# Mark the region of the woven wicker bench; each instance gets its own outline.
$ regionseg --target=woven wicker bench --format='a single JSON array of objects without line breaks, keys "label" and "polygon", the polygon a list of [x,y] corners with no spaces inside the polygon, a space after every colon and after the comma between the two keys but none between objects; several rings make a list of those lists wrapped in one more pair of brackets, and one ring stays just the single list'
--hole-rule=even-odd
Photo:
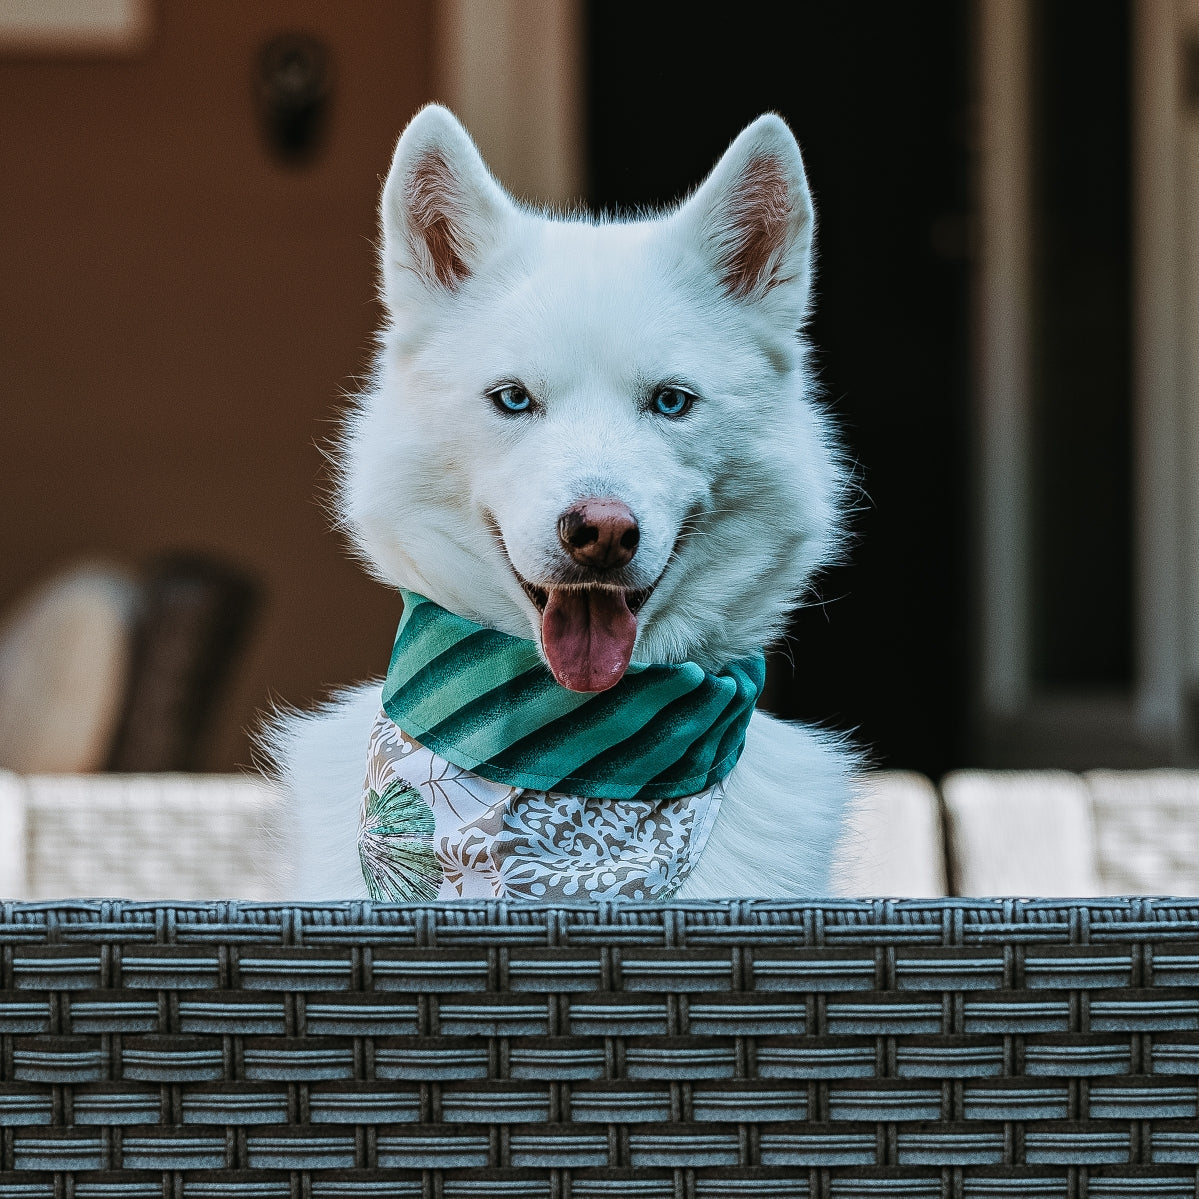
[{"label": "woven wicker bench", "polygon": [[428,906],[78,903],[9,904],[0,909],[0,1199],[349,1199],[357,1196],[536,1199],[807,1197],[1196,1199],[1199,1173],[1199,900],[973,901],[969,900],[540,907],[469,904]]}]

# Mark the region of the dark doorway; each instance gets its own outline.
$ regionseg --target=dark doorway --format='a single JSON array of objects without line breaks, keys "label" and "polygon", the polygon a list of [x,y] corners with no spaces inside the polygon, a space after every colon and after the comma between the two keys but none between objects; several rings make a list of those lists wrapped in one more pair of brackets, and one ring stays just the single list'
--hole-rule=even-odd
[{"label": "dark doorway", "polygon": [[1132,287],[1132,130],[1131,81],[1132,7],[1127,0],[1059,0],[1032,8],[1032,263],[1034,298],[1031,315],[1032,387],[1030,410],[1032,453],[1031,666],[1034,683],[1044,691],[1129,693],[1133,683],[1133,536]]},{"label": "dark doorway", "polygon": [[811,333],[823,387],[866,489],[849,563],[825,575],[819,589],[825,604],[798,613],[789,638],[794,667],[779,653],[772,659],[773,708],[783,715],[854,730],[880,765],[914,768],[935,776],[964,763],[970,685],[968,608],[969,286],[970,7],[951,0],[902,5],[882,0],[708,9],[676,0],[591,0],[588,13],[591,199],[597,207],[621,209],[670,201],[698,182],[742,126],[767,108],[785,115],[802,145],[819,212],[817,305]]}]

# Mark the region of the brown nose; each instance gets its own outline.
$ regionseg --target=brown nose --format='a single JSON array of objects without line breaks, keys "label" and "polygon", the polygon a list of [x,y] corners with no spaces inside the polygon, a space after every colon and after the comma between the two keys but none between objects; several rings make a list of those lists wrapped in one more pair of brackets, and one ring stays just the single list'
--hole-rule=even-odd
[{"label": "brown nose", "polygon": [[558,519],[558,533],[563,546],[573,559],[583,565],[598,568],[616,568],[626,565],[635,554],[640,536],[638,523],[630,508],[620,500],[612,498],[589,498],[572,505]]}]

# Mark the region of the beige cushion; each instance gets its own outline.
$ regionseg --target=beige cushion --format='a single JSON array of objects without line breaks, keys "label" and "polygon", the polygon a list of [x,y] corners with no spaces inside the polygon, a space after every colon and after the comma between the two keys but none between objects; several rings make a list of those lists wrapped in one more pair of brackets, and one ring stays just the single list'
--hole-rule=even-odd
[{"label": "beige cushion", "polygon": [[872,897],[940,897],[947,894],[942,826],[938,796],[930,781],[921,774],[901,771],[880,771],[863,778],[857,800],[850,810],[846,833],[832,871],[834,895]]},{"label": "beige cushion", "polygon": [[276,896],[275,879],[280,875],[277,827],[281,796],[274,786],[257,777],[232,775],[115,774],[86,776],[37,776],[26,779],[26,898],[103,897],[186,900],[224,898],[263,900]]},{"label": "beige cushion", "polygon": [[958,771],[942,780],[955,893],[968,896],[1093,896],[1107,893],[1097,867],[1096,838],[1087,786],[1079,776],[1062,771]]},{"label": "beige cushion", "polygon": [[116,568],[88,564],[65,572],[38,588],[0,622],[0,766],[23,773],[96,771],[104,766],[120,716],[130,661],[137,588],[131,577]]},{"label": "beige cushion", "polygon": [[1092,797],[1097,844],[1098,870],[1106,890],[1115,894],[1199,895],[1199,772],[1163,769],[1147,771],[1093,771],[1084,776]]}]

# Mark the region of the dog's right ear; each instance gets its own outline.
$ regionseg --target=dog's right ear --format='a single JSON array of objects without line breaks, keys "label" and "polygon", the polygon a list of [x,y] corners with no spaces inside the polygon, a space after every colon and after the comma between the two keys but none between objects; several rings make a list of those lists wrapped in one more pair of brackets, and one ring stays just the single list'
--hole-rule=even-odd
[{"label": "dog's right ear", "polygon": [[441,105],[428,105],[413,118],[399,139],[381,199],[381,271],[384,301],[393,313],[414,297],[427,299],[429,292],[454,292],[468,279],[487,252],[503,235],[505,225],[515,214],[514,206],[487,168],[469,135],[453,114]]},{"label": "dog's right ear", "polygon": [[798,329],[804,321],[810,292],[815,213],[797,140],[781,117],[767,112],[744,129],[690,199],[683,204],[672,220],[699,249],[727,296],[765,309],[788,331]]}]

